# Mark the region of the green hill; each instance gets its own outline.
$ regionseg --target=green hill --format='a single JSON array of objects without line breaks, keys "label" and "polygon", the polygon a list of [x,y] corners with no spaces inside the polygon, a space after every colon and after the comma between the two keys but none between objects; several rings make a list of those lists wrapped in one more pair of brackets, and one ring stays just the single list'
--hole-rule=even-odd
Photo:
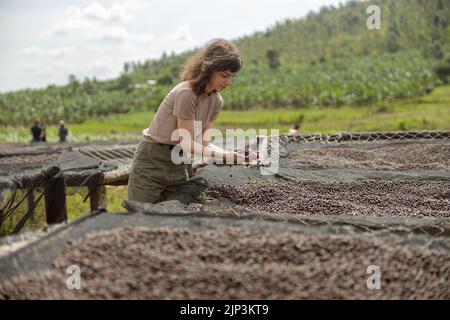
[{"label": "green hill", "polygon": [[[304,19],[282,21],[262,31],[235,40],[243,56],[245,66],[236,80],[233,88],[223,93],[227,109],[241,110],[255,108],[304,108],[314,106],[366,105],[382,101],[386,102],[423,95],[439,84],[447,82],[450,71],[449,41],[450,37],[450,4],[448,0],[381,0],[368,2],[350,1],[338,7],[324,7],[318,12],[311,12]],[[52,86],[39,90],[23,90],[0,95],[0,124],[19,125],[29,124],[33,118],[40,118],[50,124],[63,119],[69,122],[81,122],[86,119],[112,114],[156,109],[164,96],[173,85],[179,81],[178,75],[186,58],[192,51],[177,55],[163,55],[160,59],[126,63],[121,76],[109,81],[97,81],[93,79],[78,80],[71,76],[67,86]],[[373,3],[381,8],[381,30],[369,30],[366,26],[366,21],[369,16],[365,9]],[[148,84],[149,79],[157,80],[157,85]]]}]

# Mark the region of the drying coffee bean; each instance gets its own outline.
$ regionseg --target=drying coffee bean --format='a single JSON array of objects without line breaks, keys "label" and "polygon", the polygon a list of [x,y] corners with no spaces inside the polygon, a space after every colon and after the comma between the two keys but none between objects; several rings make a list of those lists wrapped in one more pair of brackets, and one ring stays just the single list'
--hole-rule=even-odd
[{"label": "drying coffee bean", "polygon": [[[0,285],[0,299],[212,299],[450,299],[450,256],[448,252],[385,243],[373,237],[367,238],[354,235],[339,235],[301,234],[289,232],[254,230],[242,227],[219,227],[199,232],[185,229],[167,227],[157,229],[135,228],[120,228],[83,238],[66,247],[62,255],[55,260],[53,270],[22,276]],[[76,265],[80,268],[81,290],[69,290],[66,286],[67,275],[65,271],[68,265]],[[380,267],[380,290],[370,290],[367,286],[369,264]]]},{"label": "drying coffee bean", "polygon": [[[342,146],[329,148],[307,148],[294,151],[289,154],[288,161],[288,166],[295,168],[322,166],[333,167],[396,170],[450,170],[450,144],[434,143],[401,145],[399,146],[380,146],[376,143],[370,144],[366,142],[362,145],[358,147],[358,143],[343,143]],[[371,145],[371,149],[366,147]]]},{"label": "drying coffee bean", "polygon": [[221,185],[213,187],[208,190],[208,195],[215,198],[228,198],[237,205],[267,213],[299,215],[339,215],[343,214],[363,216],[396,216],[419,217],[450,217],[450,181],[387,181],[379,180],[345,181],[273,181],[254,180],[242,186]]}]

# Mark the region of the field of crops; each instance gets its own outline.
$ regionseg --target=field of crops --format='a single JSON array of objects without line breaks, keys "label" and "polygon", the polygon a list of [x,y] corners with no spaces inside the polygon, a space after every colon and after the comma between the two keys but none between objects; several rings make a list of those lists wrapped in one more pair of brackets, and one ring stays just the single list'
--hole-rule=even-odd
[{"label": "field of crops", "polygon": [[[227,101],[215,124],[218,129],[235,128],[255,128],[278,129],[282,132],[286,132],[295,123],[303,121],[300,130],[306,133],[328,133],[348,131],[358,132],[365,131],[394,131],[417,130],[450,130],[450,86],[441,86],[436,88],[429,94],[421,97],[403,100],[394,103],[382,102],[367,106],[352,106],[287,109],[288,108],[239,110],[229,110]],[[123,114],[110,115],[88,120],[78,124],[68,123],[69,131],[68,142],[113,141],[137,141],[143,128],[147,127],[154,115],[154,111],[140,111]],[[29,143],[31,139],[29,126],[9,126],[0,126],[0,142]],[[57,126],[48,125],[47,130],[47,142],[54,143],[58,141]]]},{"label": "field of crops", "polygon": [[[433,72],[433,61],[423,57],[419,51],[406,51],[394,54],[385,54],[377,57],[365,56],[312,64],[290,65],[273,70],[264,64],[250,64],[244,68],[237,78],[233,87],[223,93],[227,109],[244,110],[255,108],[304,108],[318,106],[363,105],[382,101],[387,102],[397,99],[416,97],[429,92],[439,82]],[[80,83],[74,82],[70,86],[59,88],[50,86],[42,90],[27,90],[0,95],[0,125],[29,125],[36,117],[48,124],[54,124],[62,119],[70,123],[79,123],[90,118],[113,114],[155,110],[174,83],[169,85],[144,86],[136,89],[120,89],[117,84],[98,84],[92,92],[93,82]]]},{"label": "field of crops", "polygon": [[293,107],[294,108],[315,106],[364,105],[380,101],[389,101],[421,95],[434,88],[436,81],[432,71],[432,61],[422,57],[419,51],[409,51],[396,54],[386,54],[379,56],[364,56],[327,62],[283,67],[273,71],[260,65],[251,65],[237,77],[235,87],[224,94],[226,100],[232,109],[246,109],[250,107],[260,107],[271,108],[279,106]]}]

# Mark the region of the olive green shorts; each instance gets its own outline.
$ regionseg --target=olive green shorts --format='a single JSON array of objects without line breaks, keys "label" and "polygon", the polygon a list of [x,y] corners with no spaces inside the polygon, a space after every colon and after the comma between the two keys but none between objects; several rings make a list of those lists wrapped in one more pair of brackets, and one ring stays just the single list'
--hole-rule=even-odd
[{"label": "olive green shorts", "polygon": [[192,164],[174,164],[171,159],[172,150],[169,145],[152,143],[141,139],[138,145],[135,152],[130,170],[128,185],[128,200],[150,203],[155,203],[168,200],[178,200],[185,204],[201,201],[208,185],[206,181],[202,178],[192,176]]}]

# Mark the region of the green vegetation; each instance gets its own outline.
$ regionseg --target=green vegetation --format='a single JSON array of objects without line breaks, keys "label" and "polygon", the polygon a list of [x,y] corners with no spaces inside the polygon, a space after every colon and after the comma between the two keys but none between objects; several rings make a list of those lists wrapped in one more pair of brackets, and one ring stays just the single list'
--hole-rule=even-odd
[{"label": "green vegetation", "polygon": [[[276,128],[285,133],[294,123],[302,122],[301,131],[307,133],[327,133],[349,131],[394,131],[417,130],[450,130],[450,85],[435,88],[430,94],[393,103],[380,102],[372,105],[361,107],[352,106],[332,107],[316,107],[304,109],[254,109],[241,111],[224,109],[217,120],[216,125],[219,129],[234,128]],[[138,141],[141,130],[149,125],[155,112],[151,111],[107,116],[94,120],[88,120],[82,123],[69,125],[70,132],[69,141],[83,142],[100,140],[107,141]],[[0,129],[0,142],[17,142],[28,143],[30,140],[29,127],[5,127]],[[48,142],[57,142],[57,126],[47,128]]]},{"label": "green vegetation", "polygon": [[[86,195],[82,193],[88,191],[83,188],[79,189],[75,194],[71,195],[73,188],[68,188],[67,193],[67,204],[68,220],[72,221],[86,214],[90,211],[90,207],[89,200],[82,202]],[[126,194],[127,190],[126,186],[114,186],[116,187],[107,186],[106,195],[107,193],[107,208],[109,212],[120,213],[127,212],[121,205],[122,200],[126,198]],[[33,218],[28,219],[22,231],[32,231],[41,229],[46,227],[45,220],[45,206],[43,198],[35,209]],[[11,234],[13,233],[15,227],[27,210],[26,199],[18,208],[11,217],[2,222],[0,226],[0,236]],[[19,190],[17,194],[17,199],[21,199],[25,194]],[[37,198],[38,194],[37,192],[35,196]]]},{"label": "green vegetation", "polygon": [[[310,133],[315,132],[368,131],[378,130],[387,131],[401,131],[400,122],[404,123],[404,130],[450,130],[450,86],[443,86],[435,89],[428,95],[422,97],[402,101],[391,104],[381,102],[373,105],[362,107],[346,106],[337,108],[331,107],[320,107],[304,109],[256,109],[243,111],[227,110],[226,104],[215,125],[220,129],[233,128],[280,128],[282,132],[287,131],[292,124],[303,120],[302,131]],[[81,124],[72,126],[74,133],[86,133],[101,134],[105,128],[109,129],[105,132],[128,133],[135,133],[137,137],[143,128],[147,127],[153,116],[153,112],[141,112],[132,114],[106,117],[99,122],[91,120]]]}]

